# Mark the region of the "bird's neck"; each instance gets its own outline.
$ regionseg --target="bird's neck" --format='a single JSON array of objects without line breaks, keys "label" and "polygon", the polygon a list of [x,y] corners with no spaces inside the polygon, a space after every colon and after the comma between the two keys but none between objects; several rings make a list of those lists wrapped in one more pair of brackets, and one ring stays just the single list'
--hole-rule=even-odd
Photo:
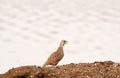
[{"label": "bird's neck", "polygon": [[63,46],[65,45],[61,42],[59,45],[58,49],[56,50],[59,51],[63,51]]},{"label": "bird's neck", "polygon": [[58,47],[57,51],[59,51],[63,50],[63,47]]},{"label": "bird's neck", "polygon": [[59,45],[59,47],[63,47],[65,45],[61,42]]}]

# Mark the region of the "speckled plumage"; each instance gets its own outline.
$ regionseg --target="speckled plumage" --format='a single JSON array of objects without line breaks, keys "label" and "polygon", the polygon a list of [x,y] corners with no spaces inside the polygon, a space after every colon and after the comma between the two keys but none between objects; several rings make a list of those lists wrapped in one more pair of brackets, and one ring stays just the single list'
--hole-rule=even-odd
[{"label": "speckled plumage", "polygon": [[57,65],[62,58],[63,58],[64,54],[63,47],[67,42],[66,40],[62,40],[60,43],[60,44],[57,50],[50,55],[47,60],[42,67],[45,67],[47,65]]}]

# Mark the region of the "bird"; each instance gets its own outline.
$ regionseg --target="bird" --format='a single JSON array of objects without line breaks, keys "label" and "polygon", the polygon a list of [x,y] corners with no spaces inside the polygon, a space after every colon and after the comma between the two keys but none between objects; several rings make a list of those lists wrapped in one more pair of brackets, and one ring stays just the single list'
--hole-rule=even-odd
[{"label": "bird", "polygon": [[57,50],[50,55],[47,60],[43,65],[42,68],[46,67],[46,65],[49,65],[56,66],[63,57],[64,55],[63,46],[68,42],[65,40],[61,40],[61,41],[58,48],[57,49]]}]

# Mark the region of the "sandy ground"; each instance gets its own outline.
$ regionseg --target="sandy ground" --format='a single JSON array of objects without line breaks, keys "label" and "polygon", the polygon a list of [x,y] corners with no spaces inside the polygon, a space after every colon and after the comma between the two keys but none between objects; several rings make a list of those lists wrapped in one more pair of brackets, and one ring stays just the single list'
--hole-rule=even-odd
[{"label": "sandy ground", "polygon": [[15,68],[10,69],[10,70],[3,74],[0,74],[0,78],[120,78],[120,63],[115,63],[111,61],[104,61],[106,62],[101,62],[87,63],[83,63],[75,64],[73,63],[65,65],[59,66],[53,66],[41,68],[40,66],[23,66]]},{"label": "sandy ground", "polygon": [[120,54],[120,20],[120,1],[118,0],[115,1],[113,0],[62,0],[29,0],[0,0],[0,72],[4,72],[13,67],[15,67],[23,65],[42,65],[45,61],[48,56],[54,51],[55,51],[61,39],[65,39],[69,41],[69,42],[64,48],[65,52],[65,56],[59,64],[59,65],[63,64],[74,63],[86,62],[101,61],[110,60],[114,61],[119,62]]}]

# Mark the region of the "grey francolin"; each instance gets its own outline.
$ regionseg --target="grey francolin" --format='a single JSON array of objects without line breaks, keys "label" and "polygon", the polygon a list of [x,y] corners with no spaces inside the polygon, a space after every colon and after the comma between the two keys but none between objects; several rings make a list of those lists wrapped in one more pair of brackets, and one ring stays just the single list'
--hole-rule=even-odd
[{"label": "grey francolin", "polygon": [[63,47],[67,42],[66,40],[61,40],[61,41],[57,50],[50,55],[47,60],[42,67],[45,67],[47,65],[57,65],[62,58],[63,58],[64,54]]}]

